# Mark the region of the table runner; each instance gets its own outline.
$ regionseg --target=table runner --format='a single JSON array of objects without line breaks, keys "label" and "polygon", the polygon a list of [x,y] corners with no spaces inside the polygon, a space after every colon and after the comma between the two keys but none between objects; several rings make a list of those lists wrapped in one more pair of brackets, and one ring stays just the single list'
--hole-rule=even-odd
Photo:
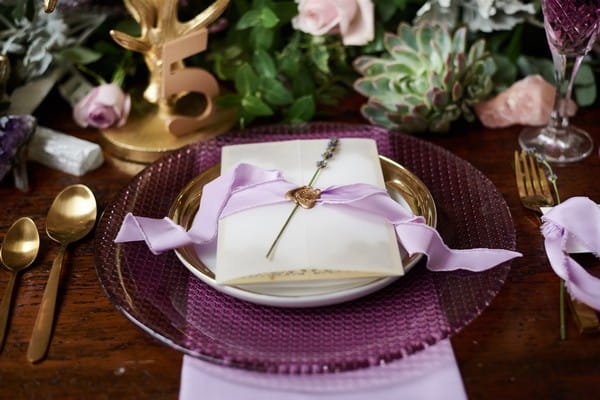
[{"label": "table runner", "polygon": [[361,400],[366,399],[389,400],[405,399],[418,400],[467,399],[451,345],[449,340],[443,340],[435,345],[405,358],[380,366],[334,374],[302,375],[279,375],[234,369],[213,364],[188,356],[183,357],[179,400],[212,399],[262,400],[271,398],[279,400],[307,400],[317,398],[331,400]]}]

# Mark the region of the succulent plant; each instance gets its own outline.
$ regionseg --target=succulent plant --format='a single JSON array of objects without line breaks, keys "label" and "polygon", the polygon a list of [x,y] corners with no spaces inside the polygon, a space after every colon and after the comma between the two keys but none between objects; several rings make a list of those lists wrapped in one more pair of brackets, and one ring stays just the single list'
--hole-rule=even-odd
[{"label": "succulent plant", "polygon": [[363,116],[373,123],[390,128],[415,133],[427,131],[438,132],[447,132],[452,122],[462,116],[471,121],[475,119],[472,106],[488,97],[493,89],[492,76],[496,69],[495,63],[487,51],[483,40],[476,41],[467,52],[466,38],[467,30],[463,27],[456,30],[452,36],[445,27],[423,24],[415,27],[401,23],[396,34],[387,33],[384,38],[385,54],[381,57],[363,56],[354,61],[354,68],[364,76],[354,83],[355,90],[367,97],[369,101],[360,108]]}]

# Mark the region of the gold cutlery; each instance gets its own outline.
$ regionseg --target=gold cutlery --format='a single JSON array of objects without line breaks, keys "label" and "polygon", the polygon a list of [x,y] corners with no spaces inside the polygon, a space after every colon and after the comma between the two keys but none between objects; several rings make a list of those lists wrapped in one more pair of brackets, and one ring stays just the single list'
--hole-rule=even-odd
[{"label": "gold cutlery", "polygon": [[5,267],[11,271],[11,276],[4,293],[0,307],[0,351],[4,342],[8,318],[15,284],[18,273],[31,265],[37,256],[40,244],[39,234],[35,224],[29,217],[24,217],[17,220],[9,229],[3,241],[0,251],[0,261]]},{"label": "gold cutlery", "polygon": [[519,155],[519,151],[515,151],[514,156],[515,158],[514,163],[515,167],[516,181],[520,199],[523,206],[540,214],[542,214],[541,207],[554,206],[554,200],[551,193],[545,171],[540,167],[535,159],[530,155],[523,151]]},{"label": "gold cutlery", "polygon": [[67,187],[56,196],[48,212],[46,224],[46,231],[49,238],[62,245],[53,263],[43,296],[39,311],[37,315],[27,353],[27,359],[31,362],[35,362],[43,358],[46,353],[50,339],[54,318],[57,295],[64,255],[68,245],[86,236],[91,230],[95,224],[97,212],[96,200],[90,189],[86,186],[78,184]]},{"label": "gold cutlery", "polygon": [[[520,199],[524,207],[541,214],[541,207],[548,207],[554,205],[554,200],[551,193],[545,171],[533,157],[524,151],[521,152],[515,151],[514,158],[516,180]],[[595,310],[583,303],[567,295],[567,299],[576,325],[580,333],[592,333],[600,331],[600,321]]]}]

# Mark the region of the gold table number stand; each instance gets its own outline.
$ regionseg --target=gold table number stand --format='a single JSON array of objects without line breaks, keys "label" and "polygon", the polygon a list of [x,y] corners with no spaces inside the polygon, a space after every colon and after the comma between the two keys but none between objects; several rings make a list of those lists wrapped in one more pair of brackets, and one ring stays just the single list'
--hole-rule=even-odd
[{"label": "gold table number stand", "polygon": [[182,60],[207,49],[208,33],[206,26],[217,19],[227,7],[229,0],[217,0],[191,20],[181,23],[177,17],[177,0],[124,0],[126,7],[141,27],[141,36],[134,37],[118,31],[111,31],[112,38],[119,44],[127,49],[142,53],[150,74],[149,84],[144,93],[144,99],[157,106],[145,115],[132,115],[123,127],[101,130],[101,144],[113,155],[121,159],[142,163],[150,163],[167,153],[188,144],[226,132],[236,123],[236,110],[217,108],[212,101],[219,93],[219,84],[209,72],[200,68],[185,67]]}]

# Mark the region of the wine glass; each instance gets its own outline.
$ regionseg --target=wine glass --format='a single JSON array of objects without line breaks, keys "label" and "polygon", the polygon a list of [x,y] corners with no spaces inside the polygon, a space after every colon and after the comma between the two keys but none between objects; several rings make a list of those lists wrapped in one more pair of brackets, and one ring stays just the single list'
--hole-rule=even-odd
[{"label": "wine glass", "polygon": [[593,149],[593,141],[588,133],[569,124],[568,105],[571,100],[574,80],[584,57],[593,45],[600,30],[600,0],[541,0],[546,34],[554,63],[556,83],[557,88],[554,107],[549,124],[545,127],[529,128],[522,131],[519,137],[519,143],[523,149],[534,149],[545,157],[549,162],[567,163],[581,160],[589,155]]}]

